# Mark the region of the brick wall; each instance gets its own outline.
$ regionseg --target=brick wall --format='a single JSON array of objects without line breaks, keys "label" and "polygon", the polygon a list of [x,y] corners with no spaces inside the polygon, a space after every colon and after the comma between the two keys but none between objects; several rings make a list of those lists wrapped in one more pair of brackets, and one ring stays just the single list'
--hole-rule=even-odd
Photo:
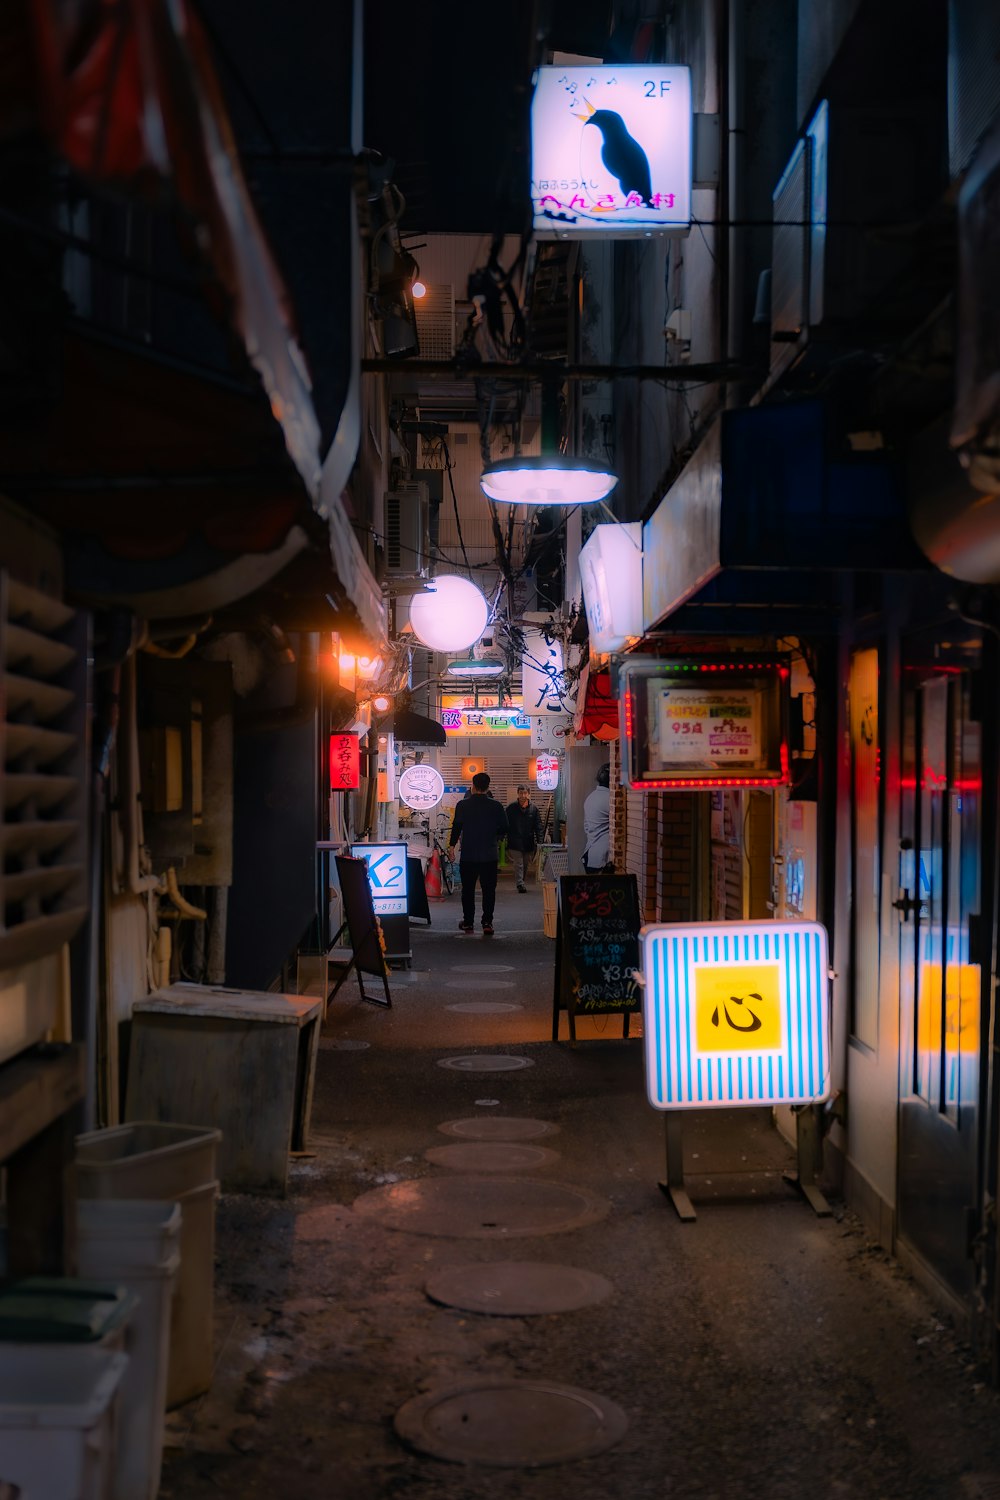
[{"label": "brick wall", "polygon": [[650,904],[658,921],[679,922],[696,919],[699,911],[698,894],[695,888],[697,865],[695,856],[696,820],[698,798],[695,793],[656,793],[649,799],[657,804],[653,842],[647,864],[652,877]]}]

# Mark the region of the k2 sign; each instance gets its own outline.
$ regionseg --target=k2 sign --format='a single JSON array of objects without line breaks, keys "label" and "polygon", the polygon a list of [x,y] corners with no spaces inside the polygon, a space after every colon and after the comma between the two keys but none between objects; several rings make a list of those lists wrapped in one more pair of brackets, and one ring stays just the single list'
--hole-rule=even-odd
[{"label": "k2 sign", "polygon": [[357,843],[351,845],[351,855],[367,862],[369,883],[372,891],[374,913],[378,916],[405,915],[407,911],[406,843]]}]

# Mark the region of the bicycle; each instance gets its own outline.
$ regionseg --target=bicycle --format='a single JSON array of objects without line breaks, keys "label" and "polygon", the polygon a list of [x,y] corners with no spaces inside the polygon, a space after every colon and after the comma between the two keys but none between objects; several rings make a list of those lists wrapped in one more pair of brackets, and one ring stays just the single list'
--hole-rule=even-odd
[{"label": "bicycle", "polygon": [[454,865],[437,835],[430,827],[430,818],[423,820],[422,826],[426,833],[428,843],[432,850],[438,852],[442,884],[448,895],[453,894],[455,887],[455,874]]}]

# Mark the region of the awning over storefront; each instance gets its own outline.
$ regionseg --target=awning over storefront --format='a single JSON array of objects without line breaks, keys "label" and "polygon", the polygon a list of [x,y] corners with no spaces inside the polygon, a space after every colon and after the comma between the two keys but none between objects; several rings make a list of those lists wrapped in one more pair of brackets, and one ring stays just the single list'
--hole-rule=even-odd
[{"label": "awning over storefront", "polygon": [[591,736],[604,741],[618,739],[619,729],[618,699],[612,694],[610,671],[590,672],[589,667],[585,667],[581,677],[574,720],[574,732],[578,737]]},{"label": "awning over storefront", "polygon": [[299,560],[289,605],[320,613],[308,628],[328,628],[358,635],[376,649],[386,634],[384,602],[339,497],[318,517],[261,390],[207,378],[78,329],[68,332],[62,350],[62,377],[78,398],[53,404],[35,421],[5,435],[0,490],[51,524],[67,539],[67,581],[74,594],[87,601],[126,604],[150,619],[173,619],[215,613],[269,585]]},{"label": "awning over storefront", "polygon": [[[816,615],[836,608],[835,574],[839,571],[927,569],[927,563],[908,531],[902,482],[898,469],[885,452],[867,446],[868,439],[837,435],[824,402],[813,400],[724,412],[643,528],[643,614],[645,631],[651,631],[710,588],[715,615],[708,629],[724,626],[724,611],[784,610],[786,627],[793,628],[795,611]],[[753,623],[766,632],[774,627],[762,617]]]}]

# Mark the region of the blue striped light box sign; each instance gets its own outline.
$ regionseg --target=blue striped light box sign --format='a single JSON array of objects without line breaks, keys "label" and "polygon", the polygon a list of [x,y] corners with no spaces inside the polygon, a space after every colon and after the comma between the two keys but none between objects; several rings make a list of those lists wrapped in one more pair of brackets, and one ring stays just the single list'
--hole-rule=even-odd
[{"label": "blue striped light box sign", "polygon": [[653,1107],[662,1110],[806,1103],[825,1099],[830,1091],[830,1061],[827,932],[815,922],[765,922],[650,925],[640,931],[644,1037],[648,1098]]}]

